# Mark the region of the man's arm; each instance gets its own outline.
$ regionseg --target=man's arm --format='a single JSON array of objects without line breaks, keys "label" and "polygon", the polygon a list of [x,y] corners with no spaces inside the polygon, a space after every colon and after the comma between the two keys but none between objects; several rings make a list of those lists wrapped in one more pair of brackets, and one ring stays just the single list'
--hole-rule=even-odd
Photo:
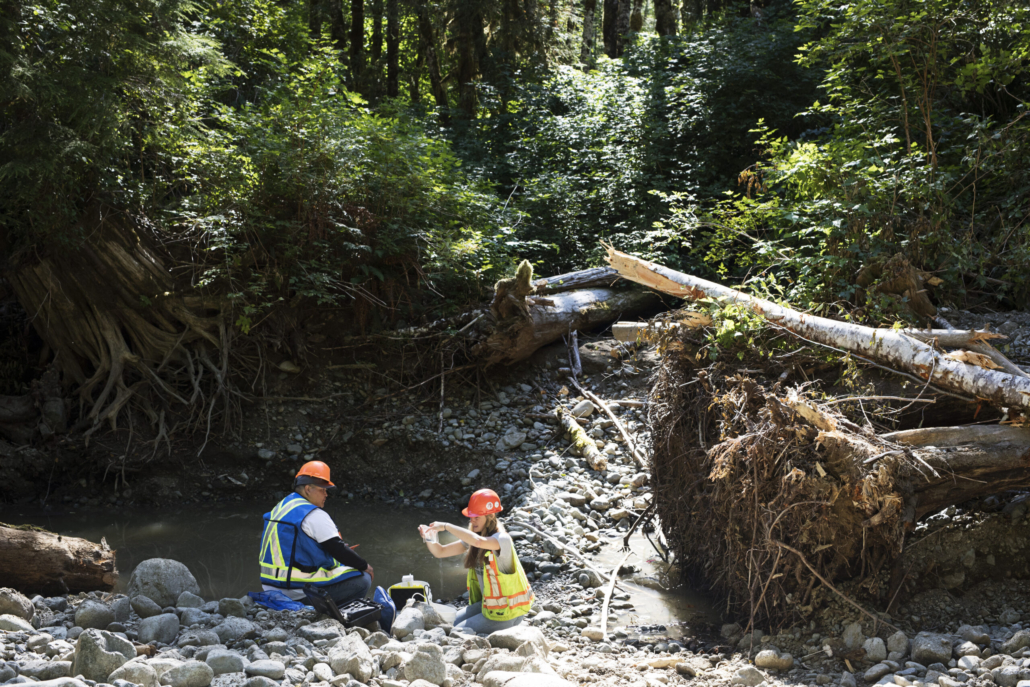
[{"label": "man's arm", "polygon": [[368,568],[368,563],[360,556],[344,543],[341,538],[335,537],[319,543],[320,548],[339,562],[344,565],[363,572]]}]

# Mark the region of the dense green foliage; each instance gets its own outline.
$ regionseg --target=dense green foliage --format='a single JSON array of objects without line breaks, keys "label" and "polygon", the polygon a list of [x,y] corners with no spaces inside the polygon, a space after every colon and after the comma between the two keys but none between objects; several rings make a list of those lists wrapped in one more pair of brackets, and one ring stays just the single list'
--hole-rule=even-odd
[{"label": "dense green foliage", "polygon": [[128,213],[194,266],[190,284],[235,299],[240,329],[249,330],[272,304],[307,298],[316,303],[360,302],[390,319],[428,316],[427,308],[474,300],[519,258],[533,259],[539,273],[554,273],[599,263],[601,240],[681,269],[733,281],[813,307],[839,306],[878,318],[880,304],[854,283],[858,269],[899,253],[940,281],[932,295],[939,301],[1024,304],[1030,287],[1030,233],[1025,222],[1030,193],[1027,71],[1030,67],[1030,11],[1012,0],[973,4],[950,0],[863,0],[845,5],[827,0],[710,3],[674,35],[656,36],[649,3],[633,25],[643,29],[618,45],[605,39],[599,2],[593,43],[581,50],[585,3],[499,0],[400,3],[328,0],[286,4],[262,0],[222,3],[17,0],[0,10],[0,212],[5,250],[22,255],[82,241],[102,211]]}]

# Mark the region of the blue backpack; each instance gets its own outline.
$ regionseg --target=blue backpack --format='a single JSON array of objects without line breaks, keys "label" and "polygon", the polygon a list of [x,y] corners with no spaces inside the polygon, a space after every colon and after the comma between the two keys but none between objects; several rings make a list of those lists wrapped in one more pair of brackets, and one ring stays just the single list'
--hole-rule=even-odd
[{"label": "blue backpack", "polygon": [[379,621],[381,628],[388,634],[391,632],[392,624],[397,614],[396,607],[393,601],[387,593],[381,586],[377,586],[372,599],[381,606],[381,615]]}]

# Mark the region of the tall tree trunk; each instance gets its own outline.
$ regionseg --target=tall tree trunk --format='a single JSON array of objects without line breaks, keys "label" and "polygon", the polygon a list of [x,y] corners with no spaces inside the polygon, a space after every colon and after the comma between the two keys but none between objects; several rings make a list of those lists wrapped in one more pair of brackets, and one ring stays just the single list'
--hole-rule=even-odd
[{"label": "tall tree trunk", "polygon": [[643,27],[643,0],[633,0],[633,4],[630,21],[630,33],[639,33]]},{"label": "tall tree trunk", "polygon": [[341,63],[345,63],[346,59],[347,40],[348,36],[347,25],[343,12],[343,0],[322,0],[327,3],[324,7],[328,13],[328,17],[330,24],[330,32]]},{"label": "tall tree trunk", "polygon": [[558,23],[558,17],[562,0],[551,0],[549,6],[548,19],[544,43],[546,48],[550,48],[554,46]]},{"label": "tall tree trunk", "polygon": [[677,29],[676,14],[672,0],[655,0],[654,5],[655,9],[656,29],[656,33],[661,36],[669,36],[676,35]]},{"label": "tall tree trunk", "polygon": [[353,83],[352,88],[360,91],[365,64],[364,45],[364,0],[351,0],[351,27],[350,64]]},{"label": "tall tree trunk", "polygon": [[371,9],[373,14],[373,25],[370,48],[370,60],[372,64],[377,65],[381,59],[383,43],[383,0],[373,0]]},{"label": "tall tree trunk", "polygon": [[317,41],[321,37],[322,13],[321,0],[308,0],[308,22],[309,34],[312,39]]},{"label": "tall tree trunk", "polygon": [[[470,120],[475,117],[478,103],[476,84],[480,71],[481,46],[483,42],[484,19],[481,6],[478,0],[464,0],[457,4],[453,23],[454,27],[453,43],[457,60],[456,75],[459,89],[458,106]],[[505,22],[507,30],[504,39],[506,52],[512,53],[518,49],[518,42],[515,33],[515,28],[510,20]],[[505,15],[509,14],[510,8],[506,8]]]},{"label": "tall tree trunk", "polygon": [[[603,6],[602,35],[605,53],[608,57],[613,58],[617,57],[618,39],[618,34],[617,27],[620,4],[620,0],[603,0]],[[622,0],[626,3],[630,0]]]},{"label": "tall tree trunk", "polygon": [[[444,118],[449,107],[446,89],[443,84],[434,29],[426,0],[418,0],[417,13],[420,39],[420,52],[429,73],[431,90],[436,104],[442,110],[442,114]],[[417,84],[414,89],[417,91]]]},{"label": "tall tree trunk", "polygon": [[630,20],[632,12],[632,4],[631,0],[620,0],[619,4],[616,28],[616,57],[620,57],[624,54],[626,46],[628,45],[628,37],[630,30]]},{"label": "tall tree trunk", "polygon": [[596,0],[584,0],[584,17],[582,43],[580,60],[586,70],[594,62],[593,58],[595,46],[595,32],[594,19],[596,8]]},{"label": "tall tree trunk", "polygon": [[399,59],[400,27],[398,5],[398,0],[387,0],[386,10],[387,18],[386,52],[387,60],[387,97],[397,97],[399,93]]},{"label": "tall tree trunk", "polygon": [[681,17],[684,30],[693,23],[700,20],[703,15],[703,0],[682,0],[681,9]]}]

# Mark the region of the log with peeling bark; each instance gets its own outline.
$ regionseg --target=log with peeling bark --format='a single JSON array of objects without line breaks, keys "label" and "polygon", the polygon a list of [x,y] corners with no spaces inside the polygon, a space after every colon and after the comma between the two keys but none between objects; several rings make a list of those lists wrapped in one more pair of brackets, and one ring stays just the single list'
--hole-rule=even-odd
[{"label": "log with peeling bark", "polygon": [[114,552],[102,538],[100,545],[78,537],[69,537],[34,528],[12,526],[0,524],[0,587],[9,587],[25,592],[32,592],[48,595],[57,595],[89,591],[107,591],[112,590],[118,578]]},{"label": "log with peeling bark", "polygon": [[486,338],[472,349],[473,357],[486,365],[511,364],[527,358],[538,349],[557,340],[573,331],[591,329],[608,323],[626,314],[632,314],[658,307],[662,301],[652,292],[638,288],[619,289],[605,288],[591,288],[540,296],[532,295],[525,298],[526,312],[497,321],[491,321],[485,326]]},{"label": "log with peeling bark", "polygon": [[555,276],[538,279],[533,282],[536,294],[542,295],[589,288],[602,287],[606,288],[614,286],[621,278],[617,271],[610,267],[598,267]]},{"label": "log with peeling bark", "polygon": [[774,324],[807,340],[864,357],[914,375],[946,391],[976,398],[1001,407],[1017,408],[1025,413],[1030,410],[1030,379],[999,370],[989,369],[955,359],[947,354],[898,330],[873,328],[805,314],[760,298],[634,257],[609,247],[607,261],[625,278],[665,293],[689,300],[695,300],[707,297],[745,304]]}]

